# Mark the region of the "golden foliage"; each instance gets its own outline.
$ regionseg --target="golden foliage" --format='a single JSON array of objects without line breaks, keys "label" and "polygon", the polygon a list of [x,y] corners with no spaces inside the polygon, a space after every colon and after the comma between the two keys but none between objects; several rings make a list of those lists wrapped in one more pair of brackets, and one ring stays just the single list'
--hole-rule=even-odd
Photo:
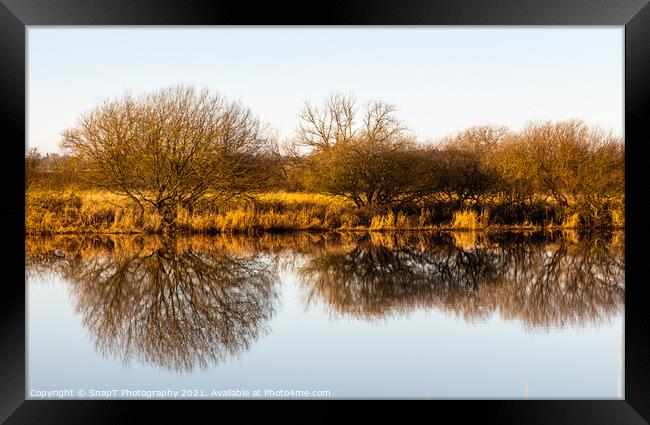
[{"label": "golden foliage", "polygon": [[[244,233],[279,232],[303,230],[312,231],[360,231],[429,230],[452,229],[456,230],[562,228],[577,228],[581,225],[579,213],[574,213],[555,225],[533,225],[527,220],[507,226],[490,222],[490,215],[486,209],[479,214],[473,209],[465,208],[453,213],[453,219],[449,222],[434,222],[435,213],[431,208],[421,207],[419,213],[409,214],[404,212],[368,213],[355,207],[353,202],[342,197],[302,192],[292,193],[279,191],[263,193],[253,197],[235,199],[225,205],[197,208],[192,211],[179,206],[176,217],[176,230],[185,233]],[[25,224],[27,234],[102,234],[163,233],[165,229],[162,215],[152,208],[146,208],[141,218],[138,205],[127,197],[100,190],[66,191],[41,190],[33,189],[26,192],[26,209]],[[622,205],[611,211],[612,225],[616,228],[624,228],[624,210]]]}]

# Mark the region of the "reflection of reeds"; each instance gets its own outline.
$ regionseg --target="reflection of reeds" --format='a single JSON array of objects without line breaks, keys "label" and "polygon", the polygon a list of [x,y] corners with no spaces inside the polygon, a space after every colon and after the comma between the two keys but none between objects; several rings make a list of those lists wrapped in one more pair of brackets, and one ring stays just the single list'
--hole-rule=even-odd
[{"label": "reflection of reeds", "polygon": [[[572,229],[559,231],[516,231],[491,233],[476,231],[380,232],[322,232],[262,233],[257,235],[233,234],[210,235],[200,234],[169,236],[162,235],[118,234],[76,235],[72,234],[33,236],[27,236],[25,240],[26,255],[28,259],[35,256],[56,251],[62,254],[91,258],[108,254],[119,256],[141,251],[150,252],[163,246],[172,243],[176,250],[181,253],[191,249],[198,251],[223,250],[242,255],[263,252],[270,254],[292,252],[315,254],[324,252],[348,250],[357,246],[365,241],[369,241],[374,245],[392,249],[412,248],[418,250],[424,250],[430,248],[432,244],[452,245],[459,249],[468,251],[481,247],[497,246],[506,248],[514,242],[518,244],[523,243],[545,244],[548,248],[557,249],[559,240],[570,246],[582,243],[581,235]],[[606,245],[622,249],[624,245],[624,231],[613,231],[609,233],[596,235],[596,240],[606,239]],[[588,240],[592,239],[588,236],[582,236]]]},{"label": "reflection of reeds", "polygon": [[461,232],[452,232],[450,233],[453,239],[455,246],[461,249],[467,250],[471,250],[476,248],[477,242],[477,231],[463,231]]},{"label": "reflection of reeds", "polygon": [[[580,236],[579,238],[579,233],[574,229],[567,228],[562,230],[562,234],[563,238],[569,242],[574,244],[579,242]],[[615,232],[618,233],[622,233],[620,232]]]},{"label": "reflection of reeds", "polygon": [[481,320],[497,312],[507,319],[522,321],[530,329],[557,326],[580,326],[605,320],[621,310],[624,300],[624,260],[622,246],[617,242],[623,232],[617,232],[609,239],[594,237],[578,240],[566,240],[561,234],[547,235],[495,235],[495,241],[486,234],[478,245],[475,240],[469,241],[469,233],[452,233],[450,239],[438,234],[423,247],[417,244],[391,245],[390,250],[376,238],[368,238],[359,242],[353,249],[342,252],[326,252],[309,261],[302,269],[303,284],[309,300],[321,300],[336,314],[371,319],[408,314],[416,308],[437,308],[460,316],[467,320]]},{"label": "reflection of reeds", "polygon": [[480,320],[497,312],[504,318],[521,321],[531,329],[555,326],[580,326],[604,320],[619,312],[624,303],[624,232],[618,231],[607,234],[590,235],[566,232],[516,232],[512,233],[458,232],[371,232],[264,234],[256,237],[232,234],[213,236],[199,235],[170,238],[159,236],[128,235],[31,237],[26,239],[27,268],[34,273],[56,270],[84,285],[96,285],[100,275],[80,272],[93,265],[114,265],[105,270],[116,270],[117,264],[133,264],[125,270],[124,278],[137,279],[138,262],[156,253],[165,253],[170,259],[193,258],[203,259],[200,264],[218,264],[209,259],[232,257],[253,259],[263,252],[267,258],[288,258],[302,253],[307,262],[298,270],[308,300],[321,300],[333,313],[360,318],[374,319],[407,314],[418,308],[436,308],[470,320]]}]

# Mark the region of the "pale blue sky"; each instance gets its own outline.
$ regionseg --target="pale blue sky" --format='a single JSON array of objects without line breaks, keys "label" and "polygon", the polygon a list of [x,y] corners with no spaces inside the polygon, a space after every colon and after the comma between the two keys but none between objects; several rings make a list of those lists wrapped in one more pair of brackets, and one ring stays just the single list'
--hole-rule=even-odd
[{"label": "pale blue sky", "polygon": [[306,99],[319,104],[333,91],[352,92],[362,101],[380,98],[397,106],[399,116],[422,139],[435,139],[472,125],[491,123],[507,125],[517,130],[529,120],[578,118],[623,135],[623,72],[624,32],[622,27],[178,27],[32,27],[28,27],[28,146],[47,152],[57,152],[61,131],[74,125],[79,114],[106,98],[121,95],[127,90],[135,94],[179,83],[212,88],[232,99],[239,99],[277,130],[281,138],[292,136],[297,123],[297,115]]}]

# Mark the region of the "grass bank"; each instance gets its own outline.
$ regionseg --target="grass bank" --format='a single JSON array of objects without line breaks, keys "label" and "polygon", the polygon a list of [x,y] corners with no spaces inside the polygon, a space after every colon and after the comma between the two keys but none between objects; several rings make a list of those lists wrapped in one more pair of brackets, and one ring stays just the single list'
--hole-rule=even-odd
[{"label": "grass bank", "polygon": [[[580,213],[560,214],[546,206],[546,215],[531,219],[517,217],[527,217],[526,206],[518,207],[525,213],[517,215],[504,215],[499,208],[479,208],[475,205],[465,205],[454,212],[446,205],[422,204],[403,211],[375,212],[358,208],[351,202],[341,197],[310,193],[271,192],[234,200],[225,205],[217,206],[202,206],[190,211],[179,207],[177,212],[176,225],[177,231],[187,233],[246,233],[294,231],[298,230],[321,231],[458,230],[569,229],[581,227]],[[125,197],[100,190],[72,191],[33,190],[26,193],[26,232],[33,235],[44,234],[109,234],[132,233],[160,233],[164,230],[162,218],[154,209],[146,209],[141,219],[136,203]],[[622,207],[608,211],[607,224],[608,228],[624,228],[624,212]],[[529,208],[540,209],[538,205]]]}]

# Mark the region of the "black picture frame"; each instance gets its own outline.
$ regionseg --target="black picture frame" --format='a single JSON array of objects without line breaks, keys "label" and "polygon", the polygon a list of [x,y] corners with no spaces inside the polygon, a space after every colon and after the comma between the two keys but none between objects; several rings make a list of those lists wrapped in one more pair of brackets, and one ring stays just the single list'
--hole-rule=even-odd
[{"label": "black picture frame", "polygon": [[[0,99],[3,154],[6,164],[0,169],[5,197],[0,203],[0,215],[3,225],[3,291],[0,297],[0,420],[12,424],[37,423],[113,423],[150,422],[152,410],[171,416],[176,415],[191,423],[190,416],[207,414],[214,419],[214,404],[147,404],[130,401],[43,401],[25,400],[25,288],[20,282],[24,277],[24,191],[20,184],[24,176],[26,81],[26,25],[268,25],[537,25],[608,25],[625,26],[625,96],[626,196],[625,391],[625,400],[546,400],[434,401],[434,406],[418,405],[439,418],[450,417],[455,422],[474,420],[504,424],[641,424],[650,422],[650,323],[645,307],[648,291],[644,275],[645,239],[648,235],[650,210],[644,176],[644,148],[649,140],[644,126],[650,108],[650,7],[647,0],[454,0],[442,1],[335,1],[299,6],[292,4],[211,1],[91,0],[0,0]],[[333,410],[320,407],[318,417],[337,417]],[[388,406],[370,409],[383,414],[399,410]],[[404,419],[404,409],[397,415]]]}]

